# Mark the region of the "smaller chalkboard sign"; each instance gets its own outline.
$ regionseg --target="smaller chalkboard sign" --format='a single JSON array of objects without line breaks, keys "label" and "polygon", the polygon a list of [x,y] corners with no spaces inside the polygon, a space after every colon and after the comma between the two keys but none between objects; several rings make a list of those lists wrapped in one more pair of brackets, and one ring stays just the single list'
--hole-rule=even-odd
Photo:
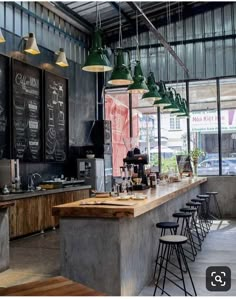
[{"label": "smaller chalkboard sign", "polygon": [[187,174],[193,173],[193,167],[192,169],[191,159],[189,155],[176,155],[176,157],[179,173],[189,173]]},{"label": "smaller chalkboard sign", "polygon": [[68,92],[68,83],[67,79],[58,76],[52,73],[45,71],[44,76],[45,98],[45,136],[44,157],[47,162],[63,162],[67,159],[68,143],[68,129],[67,120],[68,122],[67,114],[68,108],[67,110],[68,98],[67,96]]}]

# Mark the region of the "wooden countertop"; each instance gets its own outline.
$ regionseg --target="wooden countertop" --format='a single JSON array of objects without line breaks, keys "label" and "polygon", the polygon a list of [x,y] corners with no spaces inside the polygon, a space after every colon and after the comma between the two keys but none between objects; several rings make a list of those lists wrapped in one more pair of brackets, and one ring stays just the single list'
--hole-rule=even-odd
[{"label": "wooden countertop", "polygon": [[26,198],[30,198],[36,196],[42,196],[50,194],[55,194],[59,193],[76,191],[80,190],[91,189],[91,185],[80,185],[76,186],[66,187],[48,190],[42,190],[38,191],[36,190],[32,192],[27,192],[27,191],[20,193],[11,193],[7,195],[0,195],[0,202],[3,202],[13,200],[21,199]]},{"label": "wooden countertop", "polygon": [[[199,178],[185,178],[180,182],[163,185],[159,185],[154,189],[150,189],[139,191],[147,196],[147,199],[143,200],[129,200],[129,202],[133,202],[136,204],[132,206],[96,205],[81,205],[79,201],[71,203],[56,206],[52,208],[52,212],[53,216],[68,217],[74,218],[78,217],[105,218],[133,218],[143,214],[163,204],[172,199],[173,199],[203,183],[207,181],[207,178],[203,177]],[[111,200],[111,198],[107,198],[107,200]]]},{"label": "wooden countertop", "polygon": [[14,202],[12,201],[3,201],[5,202],[0,202],[0,209],[4,209],[14,205]]}]

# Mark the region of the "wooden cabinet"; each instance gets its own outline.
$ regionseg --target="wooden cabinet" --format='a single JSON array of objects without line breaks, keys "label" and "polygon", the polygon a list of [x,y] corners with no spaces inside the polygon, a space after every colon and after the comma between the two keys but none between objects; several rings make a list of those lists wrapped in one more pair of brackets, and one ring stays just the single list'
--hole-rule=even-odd
[{"label": "wooden cabinet", "polygon": [[57,226],[59,223],[59,218],[52,216],[52,207],[58,205],[75,201],[89,197],[89,188],[84,190],[70,191],[66,191],[62,193],[58,193],[46,195],[36,196],[29,198],[18,199],[14,201],[14,206],[9,207],[10,233],[10,238],[13,238],[29,234]]}]

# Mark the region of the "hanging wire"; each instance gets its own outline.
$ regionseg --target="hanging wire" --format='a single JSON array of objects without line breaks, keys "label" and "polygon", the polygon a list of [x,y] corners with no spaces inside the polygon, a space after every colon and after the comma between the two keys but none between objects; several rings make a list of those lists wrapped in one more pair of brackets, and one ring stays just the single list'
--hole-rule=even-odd
[{"label": "hanging wire", "polygon": [[121,14],[120,1],[119,4],[119,46],[121,49],[122,45],[122,23]]},{"label": "hanging wire", "polygon": [[99,4],[100,3],[96,2],[96,28],[101,28],[101,17],[100,13]]},{"label": "hanging wire", "polygon": [[149,72],[151,72],[151,54],[152,56],[151,51],[152,47],[151,49],[150,36],[151,33],[150,30],[148,36],[149,42],[148,57],[148,64]]},{"label": "hanging wire", "polygon": [[138,14],[136,9],[136,60],[140,60],[139,45],[139,40],[138,25]]}]

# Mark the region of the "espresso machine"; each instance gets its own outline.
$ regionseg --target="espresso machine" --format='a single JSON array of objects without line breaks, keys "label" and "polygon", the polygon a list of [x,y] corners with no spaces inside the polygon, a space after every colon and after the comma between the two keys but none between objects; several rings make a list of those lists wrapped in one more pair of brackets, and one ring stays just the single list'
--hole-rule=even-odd
[{"label": "espresso machine", "polygon": [[131,156],[129,152],[129,155],[125,158],[123,159],[124,165],[123,167],[127,168],[129,172],[131,169],[132,173],[131,176],[133,181],[134,181],[133,189],[136,190],[143,190],[148,188],[147,178],[145,172],[145,165],[148,164],[148,156],[145,154],[134,154]]}]

